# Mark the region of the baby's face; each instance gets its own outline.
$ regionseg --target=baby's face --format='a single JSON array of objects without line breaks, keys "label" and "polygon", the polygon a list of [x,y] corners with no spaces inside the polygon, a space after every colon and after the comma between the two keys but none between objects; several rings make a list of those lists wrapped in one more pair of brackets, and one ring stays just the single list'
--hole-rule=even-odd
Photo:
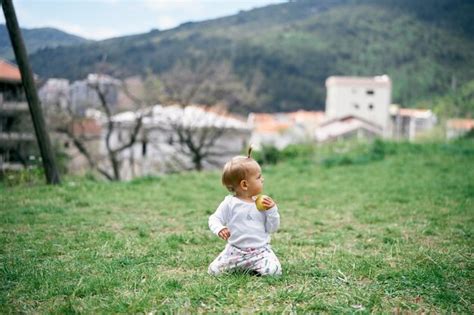
[{"label": "baby's face", "polygon": [[264,179],[259,164],[255,162],[253,162],[250,167],[250,169],[248,175],[246,179],[248,184],[248,192],[250,196],[254,196],[259,194],[263,191],[263,187]]}]

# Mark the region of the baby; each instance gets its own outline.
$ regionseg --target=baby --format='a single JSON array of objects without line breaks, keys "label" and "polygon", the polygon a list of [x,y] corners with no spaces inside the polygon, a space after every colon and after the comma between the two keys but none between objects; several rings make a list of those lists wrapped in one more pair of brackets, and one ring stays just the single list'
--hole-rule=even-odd
[{"label": "baby", "polygon": [[224,167],[222,177],[222,182],[233,195],[227,196],[220,204],[214,214],[209,217],[209,227],[214,234],[227,241],[226,247],[210,265],[207,272],[212,275],[220,275],[221,273],[237,269],[256,273],[260,275],[280,275],[282,271],[280,263],[270,246],[270,234],[278,229],[280,221],[278,209],[274,201],[269,197],[263,198],[263,205],[268,210],[262,211],[257,210],[253,197],[262,192],[264,179],[261,173],[261,169],[258,163],[250,157],[253,148],[249,147],[248,156],[237,156],[231,159]]}]

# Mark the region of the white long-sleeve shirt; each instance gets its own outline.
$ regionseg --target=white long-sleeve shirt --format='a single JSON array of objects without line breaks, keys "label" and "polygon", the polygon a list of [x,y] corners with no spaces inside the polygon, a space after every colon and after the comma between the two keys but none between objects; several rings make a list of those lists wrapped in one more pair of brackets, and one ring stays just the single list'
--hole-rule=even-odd
[{"label": "white long-sleeve shirt", "polygon": [[229,195],[220,204],[214,214],[211,215],[208,222],[210,230],[217,235],[223,228],[228,227],[231,237],[227,240],[229,244],[243,249],[248,248],[257,248],[269,244],[271,239],[270,234],[274,232],[278,229],[280,222],[280,218],[277,206],[265,211],[258,211],[254,202],[247,202],[233,196]]}]

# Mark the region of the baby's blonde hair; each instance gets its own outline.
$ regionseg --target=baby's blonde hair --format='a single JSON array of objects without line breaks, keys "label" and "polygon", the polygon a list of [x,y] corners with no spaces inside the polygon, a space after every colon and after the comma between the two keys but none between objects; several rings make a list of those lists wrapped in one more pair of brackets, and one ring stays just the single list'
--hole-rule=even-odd
[{"label": "baby's blonde hair", "polygon": [[256,163],[256,161],[251,157],[252,147],[251,145],[248,150],[247,156],[236,156],[226,163],[223,169],[222,180],[222,184],[231,192],[235,192],[241,181],[247,178],[250,170],[249,163],[253,162]]}]

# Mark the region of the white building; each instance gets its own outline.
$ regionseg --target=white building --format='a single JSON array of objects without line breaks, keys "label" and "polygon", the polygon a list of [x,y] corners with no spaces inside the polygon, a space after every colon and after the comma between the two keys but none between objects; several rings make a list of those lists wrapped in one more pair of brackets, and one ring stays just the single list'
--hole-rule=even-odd
[{"label": "white building", "polygon": [[38,95],[43,105],[46,109],[53,108],[57,105],[64,109],[68,107],[75,115],[84,116],[87,109],[92,108],[100,108],[101,102],[95,86],[99,87],[100,91],[103,93],[108,106],[114,111],[117,105],[120,86],[120,81],[107,75],[99,74],[89,74],[85,80],[80,80],[70,83],[65,79],[52,78],[47,80],[45,84],[39,89]]},{"label": "white building", "polygon": [[348,139],[371,139],[379,137],[382,133],[381,127],[363,119],[352,116],[348,116],[326,121],[320,125],[318,129],[316,129],[314,134],[315,140],[319,143],[331,142]]},{"label": "white building", "polygon": [[89,74],[85,80],[73,82],[70,86],[69,95],[72,109],[77,114],[84,115],[87,108],[100,108],[101,102],[97,91],[94,87],[98,87],[100,91],[104,94],[105,100],[110,109],[114,112],[117,104],[120,84],[120,81],[110,76],[102,74]]},{"label": "white building", "polygon": [[400,108],[396,105],[392,105],[390,109],[392,130],[392,138],[397,140],[406,139],[412,141],[416,139],[416,137],[432,129],[437,122],[437,117],[431,110],[427,109]]},{"label": "white building", "polygon": [[38,95],[42,103],[47,110],[49,106],[54,110],[56,105],[65,110],[68,105],[69,99],[69,89],[70,87],[69,80],[65,79],[53,78],[49,78],[41,87],[38,91]]},{"label": "white building", "polygon": [[[183,107],[178,105],[166,106],[157,105],[140,111],[132,112],[123,112],[112,117],[116,127],[111,137],[111,147],[115,148],[127,143],[139,115],[143,115],[143,127],[134,145],[121,152],[120,156],[121,164],[121,177],[125,179],[168,172],[194,169],[196,165],[191,152],[192,148],[184,142],[192,140],[196,147],[201,146],[202,152],[208,155],[201,161],[202,169],[220,169],[231,157],[241,154],[248,146],[251,130],[245,120],[204,107],[192,106]],[[102,155],[106,154],[105,141],[102,141]],[[105,139],[107,128],[103,126],[103,138]]]},{"label": "white building", "polygon": [[390,117],[389,108],[390,110],[392,84],[390,78],[386,75],[381,76],[369,77],[347,77],[331,76],[326,81],[327,94],[326,103],[326,119],[332,120],[351,116],[357,118],[361,118],[374,124],[380,127],[382,131],[381,137],[389,137],[391,134]]}]

